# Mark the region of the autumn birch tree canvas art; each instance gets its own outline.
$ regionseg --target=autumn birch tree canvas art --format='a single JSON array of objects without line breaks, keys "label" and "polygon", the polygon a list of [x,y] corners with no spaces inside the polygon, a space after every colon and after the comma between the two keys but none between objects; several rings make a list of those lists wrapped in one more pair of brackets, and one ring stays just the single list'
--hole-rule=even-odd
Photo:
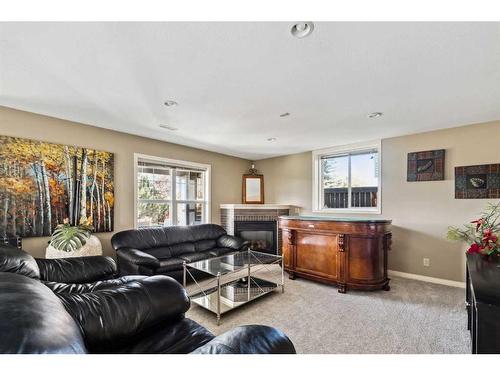
[{"label": "autumn birch tree canvas art", "polygon": [[0,136],[0,235],[6,237],[18,236],[23,237],[49,236],[57,225],[67,219],[78,221],[82,217],[90,218],[96,232],[113,231],[114,195],[114,157],[112,153],[79,147],[62,145],[19,138]]}]

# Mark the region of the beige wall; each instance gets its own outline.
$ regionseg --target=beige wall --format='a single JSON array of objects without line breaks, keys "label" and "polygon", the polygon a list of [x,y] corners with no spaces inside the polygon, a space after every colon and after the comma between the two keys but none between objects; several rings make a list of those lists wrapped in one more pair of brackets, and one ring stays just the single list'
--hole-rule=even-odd
[{"label": "beige wall", "polygon": [[[450,225],[458,225],[468,221],[484,208],[487,200],[454,200],[454,166],[500,162],[500,121],[382,140],[382,217],[393,219],[394,246],[389,259],[389,268],[393,270],[453,280],[463,280],[463,245],[449,242],[445,239],[446,228]],[[0,107],[0,134],[95,148],[115,153],[115,227],[117,231],[133,227],[133,156],[134,152],[196,162],[212,164],[212,222],[219,223],[219,204],[224,203],[238,203],[241,199],[241,175],[248,169],[249,161],[215,153],[131,135],[58,119]],[[312,152],[297,154],[257,161],[256,166],[265,176],[266,203],[292,204],[301,207],[301,214],[311,214],[312,198]],[[406,158],[408,152],[446,148],[446,181],[406,183]],[[24,239],[24,247],[36,256],[43,256],[48,237]],[[109,242],[112,233],[98,234],[104,246],[105,254],[114,255]],[[431,267],[422,267],[422,257],[430,257]]]},{"label": "beige wall", "polygon": [[[393,219],[393,249],[389,256],[389,268],[393,270],[452,280],[464,281],[464,246],[444,239],[448,225],[459,225],[472,219],[484,208],[488,200],[481,199],[459,200],[454,198],[454,166],[493,163],[500,163],[500,121],[437,131],[382,140],[382,214],[374,216]],[[266,202],[297,205],[301,207],[301,214],[311,214],[312,200],[312,152],[298,154],[257,161],[256,166],[265,176]],[[406,182],[407,152],[446,148],[445,163],[445,180],[430,182]],[[430,257],[430,267],[423,267],[423,257]]]},{"label": "beige wall", "polygon": [[[115,153],[115,230],[120,231],[134,226],[134,196],[133,157],[134,153],[139,153],[188,161],[212,164],[212,184],[211,188],[212,204],[212,221],[217,224],[220,219],[219,204],[224,203],[237,203],[241,201],[241,176],[248,168],[249,161],[220,154],[154,140],[58,119],[21,111],[0,107],[0,135],[21,137],[52,142],[94,148]],[[24,248],[36,256],[43,256],[49,238],[29,238],[23,240]],[[114,255],[110,245],[111,233],[102,233],[98,235],[103,245],[105,254]]]}]

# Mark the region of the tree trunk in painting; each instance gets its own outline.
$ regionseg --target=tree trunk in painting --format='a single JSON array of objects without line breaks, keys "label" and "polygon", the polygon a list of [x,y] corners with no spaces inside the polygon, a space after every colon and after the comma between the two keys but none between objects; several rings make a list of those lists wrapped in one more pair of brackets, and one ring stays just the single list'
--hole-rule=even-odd
[{"label": "tree trunk in painting", "polygon": [[7,236],[8,212],[9,203],[9,199],[7,195],[5,195],[4,200],[4,213],[3,226],[4,230],[3,232],[4,236]]},{"label": "tree trunk in painting", "polygon": [[36,164],[33,164],[33,171],[34,171],[37,188],[38,194],[38,204],[39,208],[38,213],[39,219],[40,217],[39,223],[38,232],[35,226],[34,230],[37,235],[43,235],[44,229],[44,212],[43,203],[44,201],[43,192],[40,173],[38,163],[34,163]]},{"label": "tree trunk in painting", "polygon": [[31,223],[33,235],[36,235],[37,222],[36,217],[36,198],[37,197],[33,196],[32,201],[31,211],[32,219],[32,223]]},{"label": "tree trunk in painting", "polygon": [[71,218],[73,217],[73,181],[72,170],[71,159],[68,145],[64,147],[65,172],[66,174],[66,186],[68,197],[68,217]]},{"label": "tree trunk in painting", "polygon": [[18,216],[16,210],[17,209],[16,204],[16,200],[15,195],[13,195],[11,201],[12,219],[12,227],[11,232],[14,236],[17,235],[17,220]]},{"label": "tree trunk in painting", "polygon": [[29,213],[30,212],[28,208],[25,208],[24,211],[22,223],[22,231],[21,233],[22,237],[25,237],[27,232],[27,227],[28,223]]},{"label": "tree trunk in painting", "polygon": [[42,158],[41,163],[41,173],[43,185],[44,195],[44,207],[43,212],[45,213],[46,217],[43,233],[45,235],[50,235],[52,228],[51,229],[52,224],[51,201],[50,191],[48,178],[45,163],[45,162]]},{"label": "tree trunk in painting", "polygon": [[88,159],[87,152],[87,148],[82,148],[80,177],[81,185],[80,218],[86,218],[87,216],[86,208],[87,200],[87,157]]},{"label": "tree trunk in painting", "polygon": [[107,230],[110,231],[112,230],[112,222],[111,217],[112,219],[111,212],[111,208],[108,202],[106,200],[106,202],[108,213]]},{"label": "tree trunk in painting", "polygon": [[102,163],[102,183],[101,187],[102,191],[101,193],[102,205],[103,215],[102,220],[103,218],[103,224],[102,228],[105,232],[106,228],[105,224],[106,222],[106,218],[105,199],[105,176],[106,172],[105,165],[105,161],[103,158]]},{"label": "tree trunk in painting", "polygon": [[98,230],[100,229],[101,217],[101,206],[100,191],[98,182],[96,182],[96,190],[97,198],[96,196],[97,208],[97,222],[95,225],[95,229]]},{"label": "tree trunk in painting", "polygon": [[95,227],[96,223],[95,221],[94,204],[94,195],[96,186],[97,170],[97,151],[94,150],[94,154],[92,166],[92,183],[90,193],[90,215],[92,216],[92,220],[94,224]]}]

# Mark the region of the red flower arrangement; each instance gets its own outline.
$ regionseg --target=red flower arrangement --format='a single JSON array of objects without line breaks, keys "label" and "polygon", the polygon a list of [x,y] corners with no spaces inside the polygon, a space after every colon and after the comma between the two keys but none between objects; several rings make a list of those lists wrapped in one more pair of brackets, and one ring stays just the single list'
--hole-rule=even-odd
[{"label": "red flower arrangement", "polygon": [[500,256],[500,243],[498,239],[500,232],[500,202],[495,205],[489,204],[486,210],[481,217],[464,226],[462,229],[455,227],[450,227],[447,234],[448,239],[453,240],[459,240],[467,242],[470,246],[467,251],[467,253],[477,253],[485,255],[495,255]]}]

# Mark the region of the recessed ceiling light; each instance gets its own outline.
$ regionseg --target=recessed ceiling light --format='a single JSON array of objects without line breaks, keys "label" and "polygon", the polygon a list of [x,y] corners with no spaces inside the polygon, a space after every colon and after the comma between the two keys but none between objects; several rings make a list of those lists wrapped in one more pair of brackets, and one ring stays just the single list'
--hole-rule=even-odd
[{"label": "recessed ceiling light", "polygon": [[270,142],[274,142],[278,139],[274,137],[270,137],[272,138],[267,138],[267,141]]},{"label": "recessed ceiling light", "polygon": [[383,113],[381,112],[372,112],[374,113],[370,113],[368,116],[368,118],[374,118],[383,116]]},{"label": "recessed ceiling light", "polygon": [[164,124],[160,124],[159,127],[161,127],[161,128],[173,131],[177,131],[179,129],[177,128],[176,127]]},{"label": "recessed ceiling light", "polygon": [[286,112],[279,115],[281,117],[285,117],[290,116],[290,113]]},{"label": "recessed ceiling light", "polygon": [[164,103],[164,105],[168,107],[176,106],[179,104],[176,101],[172,100],[166,100]]},{"label": "recessed ceiling light", "polygon": [[314,29],[314,25],[313,22],[308,21],[306,22],[300,22],[293,25],[290,32],[294,37],[299,38],[304,38],[308,36],[312,33]]}]

